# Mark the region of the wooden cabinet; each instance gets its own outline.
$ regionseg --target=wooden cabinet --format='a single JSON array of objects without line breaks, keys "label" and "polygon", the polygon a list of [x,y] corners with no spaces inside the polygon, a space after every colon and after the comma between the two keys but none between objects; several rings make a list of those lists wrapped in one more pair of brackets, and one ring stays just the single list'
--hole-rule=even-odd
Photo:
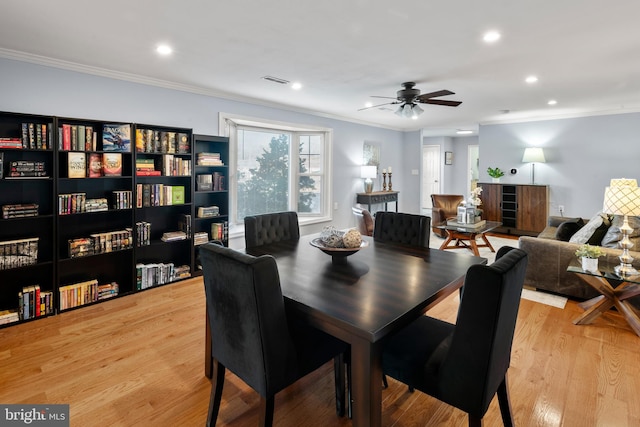
[{"label": "wooden cabinet", "polygon": [[548,216],[548,186],[538,185],[479,183],[478,185],[483,189],[481,197],[482,201],[483,219],[502,222],[502,226],[496,229],[497,232],[519,235],[537,235],[545,228]]}]

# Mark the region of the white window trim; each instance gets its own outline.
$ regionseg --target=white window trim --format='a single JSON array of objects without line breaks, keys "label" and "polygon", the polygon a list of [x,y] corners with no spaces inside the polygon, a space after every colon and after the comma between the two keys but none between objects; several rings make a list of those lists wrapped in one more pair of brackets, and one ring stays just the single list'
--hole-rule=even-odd
[{"label": "white window trim", "polygon": [[[228,123],[229,121],[237,125],[266,129],[279,129],[283,131],[325,133],[324,177],[323,190],[325,194],[323,204],[324,215],[311,217],[300,215],[299,220],[300,226],[332,221],[332,211],[331,207],[333,198],[332,193],[333,183],[332,165],[333,151],[333,129],[324,127],[277,121],[272,120],[220,112],[219,117],[219,125],[222,135],[230,138],[229,157],[229,178],[228,178],[230,197],[236,197],[237,191],[236,175],[237,165],[237,145],[235,139],[231,134],[231,127]],[[242,236],[244,232],[244,227],[240,227],[230,222],[230,238]],[[230,209],[235,209],[235,203],[230,203]],[[230,218],[236,215],[230,212]]]}]

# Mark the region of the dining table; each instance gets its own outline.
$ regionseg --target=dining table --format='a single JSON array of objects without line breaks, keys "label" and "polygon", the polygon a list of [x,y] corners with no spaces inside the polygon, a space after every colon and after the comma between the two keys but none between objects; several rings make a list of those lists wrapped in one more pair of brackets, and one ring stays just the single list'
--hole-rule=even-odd
[{"label": "dining table", "polygon": [[[244,249],[246,253],[254,256],[271,255],[276,259],[284,299],[288,314],[350,344],[351,348],[351,409],[353,426],[376,427],[382,424],[382,348],[385,340],[457,290],[462,287],[467,270],[473,265],[488,263],[485,258],[433,249],[386,243],[363,236],[364,247],[347,257],[340,259],[325,253],[310,243],[317,242],[320,234],[301,236],[299,240],[285,241]],[[205,373],[211,377],[210,341],[206,340]]]}]

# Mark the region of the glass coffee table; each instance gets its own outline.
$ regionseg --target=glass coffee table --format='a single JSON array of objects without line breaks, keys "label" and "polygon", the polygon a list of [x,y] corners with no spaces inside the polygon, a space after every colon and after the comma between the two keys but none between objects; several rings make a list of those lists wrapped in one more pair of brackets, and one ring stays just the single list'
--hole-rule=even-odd
[{"label": "glass coffee table", "polygon": [[[486,221],[482,226],[474,227],[470,225],[458,224],[441,224],[435,228],[444,229],[447,233],[447,237],[439,249],[441,250],[458,249],[469,249],[475,256],[479,256],[478,247],[485,247],[490,248],[491,252],[495,252],[495,250],[487,238],[486,233],[489,232],[502,225],[502,222]],[[478,244],[476,240],[479,236],[484,243]]]},{"label": "glass coffee table", "polygon": [[567,271],[577,274],[583,281],[601,294],[600,295],[577,305],[586,311],[572,322],[581,325],[590,324],[603,313],[614,307],[620,312],[636,334],[640,336],[640,318],[638,314],[638,309],[631,305],[628,299],[640,294],[640,275],[622,277],[615,273],[614,268],[620,263],[615,263],[599,260],[598,271],[593,272],[583,270],[576,259],[567,267]]}]

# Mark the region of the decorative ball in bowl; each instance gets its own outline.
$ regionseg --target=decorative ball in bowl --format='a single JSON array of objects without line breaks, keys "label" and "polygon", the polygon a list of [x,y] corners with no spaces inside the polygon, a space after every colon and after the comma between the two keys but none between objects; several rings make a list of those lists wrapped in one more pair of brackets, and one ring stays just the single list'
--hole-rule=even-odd
[{"label": "decorative ball in bowl", "polygon": [[363,240],[359,232],[355,228],[344,233],[332,227],[324,227],[321,237],[311,240],[310,244],[325,253],[332,256],[332,262],[335,264],[342,264],[346,263],[346,258],[364,248],[369,247],[369,242]]}]

